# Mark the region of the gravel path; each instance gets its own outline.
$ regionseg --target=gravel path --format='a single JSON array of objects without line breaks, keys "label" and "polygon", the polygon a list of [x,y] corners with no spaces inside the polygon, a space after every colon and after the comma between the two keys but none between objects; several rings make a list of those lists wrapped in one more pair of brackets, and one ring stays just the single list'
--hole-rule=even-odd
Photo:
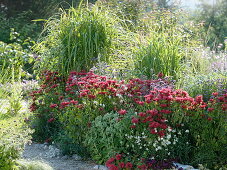
[{"label": "gravel path", "polygon": [[33,144],[29,145],[26,145],[25,150],[23,154],[23,159],[27,160],[28,161],[40,161],[45,163],[52,167],[55,170],[94,170],[95,164],[95,163],[87,161],[83,161],[79,156],[75,155],[71,156],[73,157],[66,156],[62,156],[60,155],[60,151],[56,148],[52,146],[48,146],[43,144]]}]

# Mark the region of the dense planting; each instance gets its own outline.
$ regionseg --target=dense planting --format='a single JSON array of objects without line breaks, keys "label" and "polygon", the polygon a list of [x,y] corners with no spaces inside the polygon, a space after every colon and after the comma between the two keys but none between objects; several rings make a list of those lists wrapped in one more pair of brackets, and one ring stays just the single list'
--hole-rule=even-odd
[{"label": "dense planting", "polygon": [[[36,129],[37,136],[44,137],[47,141],[54,140],[55,136],[63,130],[71,138],[73,142],[80,145],[89,150],[93,159],[101,163],[106,162],[109,169],[120,168],[126,168],[129,166],[145,169],[153,166],[157,168],[166,165],[167,167],[172,165],[170,161],[162,162],[167,159],[195,165],[202,163],[212,167],[216,164],[224,164],[226,152],[224,149],[226,142],[226,110],[227,94],[220,95],[214,92],[212,97],[208,102],[204,102],[202,96],[198,96],[194,98],[190,97],[187,92],[180,90],[174,90],[169,82],[161,78],[156,80],[151,80],[131,79],[129,82],[112,80],[104,76],[99,76],[91,72],[86,73],[82,72],[71,72],[66,81],[55,72],[46,71],[43,75],[43,83],[40,89],[32,93],[33,99],[31,110],[35,112]],[[163,82],[161,86],[156,87],[152,84]],[[121,154],[120,158],[115,158],[115,154]],[[148,163],[154,161],[158,163]],[[205,149],[209,147],[209,151]]]},{"label": "dense planting", "polygon": [[[27,25],[19,22],[27,20],[26,16],[36,9],[35,4],[46,7],[29,18],[45,13],[44,18],[54,11],[54,3],[60,1],[52,0],[45,3],[41,0],[31,6],[31,11],[25,11],[13,19],[10,14],[18,12],[13,4],[0,3],[1,12],[0,17],[3,21],[0,25],[4,28],[0,32],[0,50],[0,169],[23,169],[22,164],[17,166],[24,146],[31,138],[31,129],[34,129],[33,141],[43,143],[56,145],[61,151],[62,156],[78,154],[84,158],[91,158],[99,164],[105,165],[109,170],[128,169],[165,169],[178,168],[176,162],[184,164],[212,169],[225,169],[227,153],[227,85],[226,42],[223,38],[223,31],[218,41],[226,43],[217,45],[213,40],[212,34],[204,38],[206,24],[196,23],[187,17],[186,13],[165,1],[156,1],[118,0],[107,1],[99,0],[94,4],[89,4],[87,0],[80,3],[74,0],[75,4],[79,4],[78,8],[71,7],[65,10],[61,10],[48,20],[39,19],[35,20],[44,22],[44,28],[39,39],[35,30],[40,28],[36,23]],[[13,24],[20,33],[8,29],[14,20],[19,23]],[[31,32],[35,32],[32,37],[39,40],[36,43],[26,36]],[[216,49],[205,47],[204,44],[213,44]],[[22,7],[30,6],[27,1]],[[219,22],[221,11],[220,16],[213,19]],[[19,4],[18,11],[23,9]],[[218,28],[212,24],[210,28]],[[219,30],[212,30],[216,34]]]}]

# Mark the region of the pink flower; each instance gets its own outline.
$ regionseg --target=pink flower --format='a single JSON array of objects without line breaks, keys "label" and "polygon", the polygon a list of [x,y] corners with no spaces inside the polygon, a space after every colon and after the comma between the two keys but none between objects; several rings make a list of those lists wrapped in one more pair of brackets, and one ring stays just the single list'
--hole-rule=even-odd
[{"label": "pink flower", "polygon": [[122,109],[117,112],[121,115],[125,115],[127,112],[128,111]]}]

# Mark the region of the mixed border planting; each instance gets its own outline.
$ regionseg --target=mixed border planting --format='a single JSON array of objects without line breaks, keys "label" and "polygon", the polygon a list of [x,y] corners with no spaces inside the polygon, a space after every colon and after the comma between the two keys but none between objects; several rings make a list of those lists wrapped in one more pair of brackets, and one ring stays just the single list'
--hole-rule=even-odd
[{"label": "mixed border planting", "polygon": [[226,49],[213,52],[203,46],[201,39],[205,39],[201,33],[202,26],[189,21],[182,12],[174,9],[170,10],[159,9],[155,5],[150,7],[135,1],[125,1],[118,5],[116,10],[112,9],[119,3],[99,0],[95,5],[81,2],[77,8],[72,7],[59,13],[45,21],[44,30],[36,43],[28,40],[20,40],[16,32],[10,33],[14,41],[11,45],[0,41],[0,68],[1,72],[0,87],[0,169],[19,169],[19,161],[24,145],[30,141],[56,145],[63,155],[70,155],[77,154],[86,159],[90,158],[98,164],[105,165],[109,170],[128,169],[181,169],[175,163],[187,164],[196,167],[202,167],[210,169],[225,169],[227,153],[227,84]]}]

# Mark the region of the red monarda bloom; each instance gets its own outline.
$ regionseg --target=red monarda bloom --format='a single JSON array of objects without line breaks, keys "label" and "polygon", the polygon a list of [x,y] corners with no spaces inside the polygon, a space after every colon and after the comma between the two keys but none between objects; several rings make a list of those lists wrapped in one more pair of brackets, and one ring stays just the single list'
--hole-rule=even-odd
[{"label": "red monarda bloom", "polygon": [[51,118],[46,122],[50,123],[54,121],[55,119],[56,118]]},{"label": "red monarda bloom", "polygon": [[207,109],[209,113],[210,112],[211,112],[215,109],[213,108],[209,108]]},{"label": "red monarda bloom", "polygon": [[121,154],[117,154],[116,156],[116,160],[121,160],[122,159],[122,155]]},{"label": "red monarda bloom", "polygon": [[139,119],[134,117],[133,116],[131,122],[134,123],[138,123],[139,121]]},{"label": "red monarda bloom", "polygon": [[133,166],[133,164],[129,162],[128,161],[125,165],[125,168],[132,168]]},{"label": "red monarda bloom", "polygon": [[52,104],[51,103],[50,108],[55,108],[59,105],[55,104]]},{"label": "red monarda bloom", "polygon": [[122,109],[117,112],[121,115],[125,115],[127,112],[128,111]]}]

